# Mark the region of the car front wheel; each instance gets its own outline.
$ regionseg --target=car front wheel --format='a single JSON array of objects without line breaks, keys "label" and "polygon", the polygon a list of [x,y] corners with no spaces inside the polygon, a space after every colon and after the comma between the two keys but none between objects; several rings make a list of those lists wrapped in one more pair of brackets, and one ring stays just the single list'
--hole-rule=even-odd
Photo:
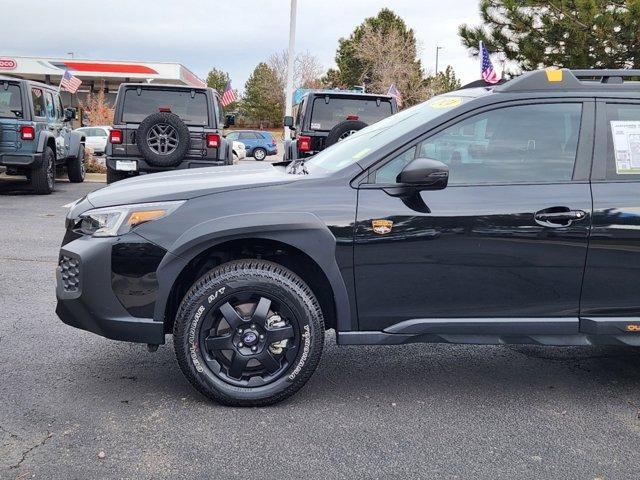
[{"label": "car front wheel", "polygon": [[275,263],[259,260],[240,260],[227,263],[213,269],[197,281],[186,294],[179,308],[174,325],[174,345],[179,365],[186,377],[204,395],[222,404],[236,406],[265,406],[281,401],[292,395],[304,385],[319,363],[324,341],[324,326],[322,312],[314,295],[304,281],[291,271]]}]

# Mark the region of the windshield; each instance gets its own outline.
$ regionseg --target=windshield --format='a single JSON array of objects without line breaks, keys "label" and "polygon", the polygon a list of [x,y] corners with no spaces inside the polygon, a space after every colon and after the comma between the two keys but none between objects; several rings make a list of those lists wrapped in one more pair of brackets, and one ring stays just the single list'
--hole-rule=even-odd
[{"label": "windshield", "polygon": [[314,98],[310,128],[312,130],[325,131],[329,131],[337,124],[349,119],[362,121],[370,125],[393,114],[391,101],[373,98],[366,99],[360,98],[332,97],[326,96]]},{"label": "windshield", "polygon": [[359,131],[319,153],[305,162],[306,169],[310,173],[317,169],[321,171],[337,171],[354,163],[378,149],[439,116],[461,105],[468,98],[444,95],[432,98],[428,101],[407,109],[399,113],[395,114]]},{"label": "windshield", "polygon": [[208,124],[207,98],[204,92],[196,92],[192,97],[192,92],[188,90],[172,90],[146,89],[142,88],[139,95],[137,89],[128,89],[125,94],[122,119],[126,123],[139,123],[148,116],[163,109],[168,109],[173,113],[177,115],[187,124],[204,126]]},{"label": "windshield", "polygon": [[23,118],[23,113],[20,89],[19,85],[9,84],[0,84],[0,117],[5,118]]}]

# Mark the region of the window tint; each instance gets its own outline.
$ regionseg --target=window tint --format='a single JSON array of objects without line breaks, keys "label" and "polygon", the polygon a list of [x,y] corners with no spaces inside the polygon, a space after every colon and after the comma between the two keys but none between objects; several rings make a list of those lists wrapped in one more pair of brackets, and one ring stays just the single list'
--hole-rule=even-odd
[{"label": "window tint", "polygon": [[242,139],[249,140],[253,140],[258,138],[258,137],[255,133],[251,132],[241,132],[239,137],[241,141]]},{"label": "window tint", "polygon": [[637,179],[640,174],[640,104],[607,104],[607,156],[606,179]]},{"label": "window tint", "polygon": [[[416,156],[435,159],[447,164],[450,170],[449,184],[469,184],[568,181],[572,178],[577,149],[582,106],[577,104],[550,104],[528,105],[501,108],[473,116],[440,132],[419,144]],[[384,166],[376,176],[376,182],[386,181],[397,176],[404,167],[413,157],[406,151]]]},{"label": "window tint", "polygon": [[63,110],[61,100],[59,95],[58,94],[54,94],[54,100],[56,116],[58,119],[62,120],[64,115],[63,114]]},{"label": "window tint", "polygon": [[391,115],[392,114],[391,103],[387,100],[377,102],[375,98],[371,100],[329,97],[319,97],[314,99],[310,126],[311,130],[317,130],[326,131],[330,130],[337,124],[347,120],[347,117],[357,117],[357,119],[369,125]]},{"label": "window tint", "polygon": [[0,118],[23,118],[23,113],[20,89],[19,85],[8,84],[8,86],[5,90],[5,84],[0,84]]},{"label": "window tint", "polygon": [[413,146],[394,158],[376,171],[375,179],[375,183],[397,183],[397,176],[409,162],[415,158],[417,147]]},{"label": "window tint", "polygon": [[53,119],[56,118],[54,103],[52,93],[48,91],[45,91],[45,105],[46,105],[45,109],[46,115],[49,119]]},{"label": "window tint", "polygon": [[43,90],[39,88],[32,88],[31,92],[32,94],[32,100],[34,107],[34,116],[41,117],[45,117],[45,113],[44,94]]},{"label": "window tint", "polygon": [[238,139],[238,134],[237,132],[234,132],[227,134],[226,137],[232,140],[234,140]]},{"label": "window tint", "polygon": [[206,94],[197,91],[192,99],[190,90],[185,91],[149,89],[142,88],[139,96],[136,89],[128,89],[125,94],[122,117],[124,122],[139,123],[151,114],[158,112],[160,108],[169,108],[171,112],[179,116],[185,123],[193,125],[208,125],[208,112]]}]

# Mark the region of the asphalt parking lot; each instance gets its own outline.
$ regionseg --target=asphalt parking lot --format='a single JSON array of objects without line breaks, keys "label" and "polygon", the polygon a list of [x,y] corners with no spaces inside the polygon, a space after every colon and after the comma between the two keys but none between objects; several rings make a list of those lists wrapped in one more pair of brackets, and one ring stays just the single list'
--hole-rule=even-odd
[{"label": "asphalt parking lot", "polygon": [[640,467],[640,351],[615,347],[557,348],[486,346],[415,345],[399,347],[338,347],[329,334],[322,362],[307,386],[291,399],[271,408],[239,409],[218,406],[201,397],[182,376],[174,358],[171,339],[155,353],[147,353],[145,346],[110,341],[63,325],[55,315],[54,271],[63,230],[64,205],[104,185],[99,183],[72,184],[60,182],[53,196],[34,196],[23,180],[0,180],[0,479],[194,478],[332,478],[343,479],[368,478],[511,478],[620,479],[637,478]]}]

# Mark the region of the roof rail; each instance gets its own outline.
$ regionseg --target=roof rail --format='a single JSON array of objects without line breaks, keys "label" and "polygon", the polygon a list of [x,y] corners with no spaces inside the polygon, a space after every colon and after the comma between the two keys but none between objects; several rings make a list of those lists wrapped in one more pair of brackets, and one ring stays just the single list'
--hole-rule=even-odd
[{"label": "roof rail", "polygon": [[576,70],[548,68],[540,70],[528,72],[505,83],[496,87],[493,91],[504,93],[531,91],[557,91],[629,89],[640,90],[640,82],[624,80],[640,79],[640,70],[624,69],[586,69]]}]

